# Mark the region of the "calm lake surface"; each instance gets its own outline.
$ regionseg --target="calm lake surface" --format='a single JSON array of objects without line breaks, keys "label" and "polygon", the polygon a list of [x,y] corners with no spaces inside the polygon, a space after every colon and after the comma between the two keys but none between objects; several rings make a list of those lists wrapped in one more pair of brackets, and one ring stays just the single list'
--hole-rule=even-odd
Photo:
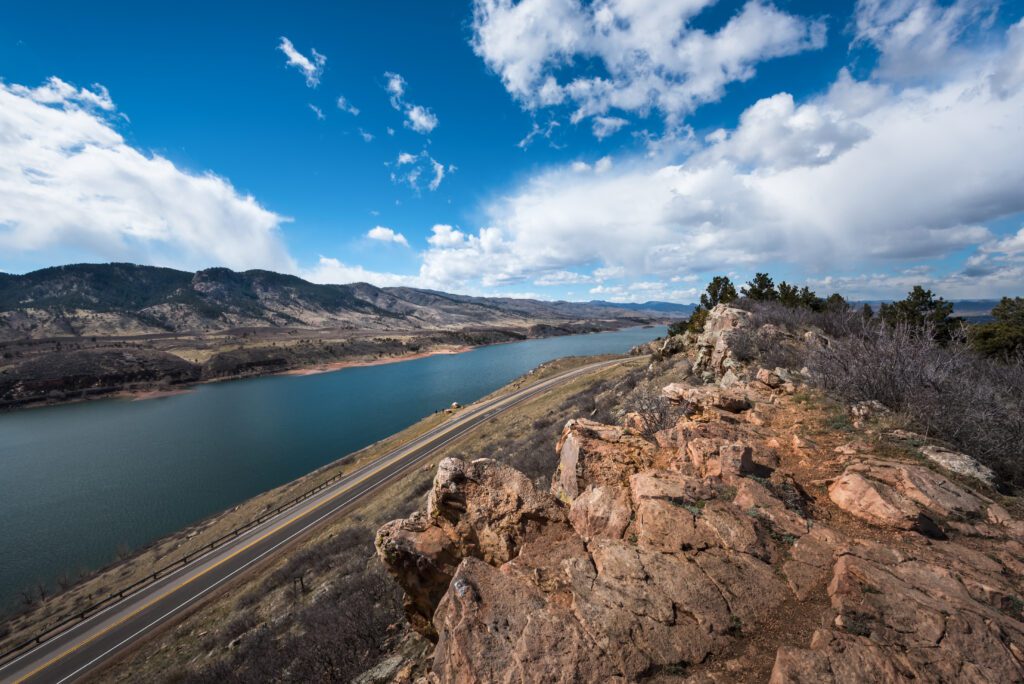
[{"label": "calm lake surface", "polygon": [[311,376],[275,376],[202,385],[190,393],[143,401],[113,399],[0,414],[0,614],[16,604],[20,590],[41,581],[51,584],[61,573],[101,567],[114,559],[119,548],[137,548],[311,471],[400,430],[454,401],[470,403],[546,361],[567,356],[626,352],[631,347],[666,333],[660,327],[551,338],[486,347],[455,355],[442,355],[386,365],[354,368]]}]

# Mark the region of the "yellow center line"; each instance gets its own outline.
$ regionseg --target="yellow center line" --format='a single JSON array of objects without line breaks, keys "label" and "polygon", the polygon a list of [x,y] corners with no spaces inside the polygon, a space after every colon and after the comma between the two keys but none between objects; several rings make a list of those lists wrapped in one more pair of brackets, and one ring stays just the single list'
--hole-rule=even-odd
[{"label": "yellow center line", "polygon": [[[276,524],[259,536],[181,583],[171,587],[134,610],[80,642],[60,653],[16,680],[14,684],[19,684],[33,677],[43,670],[96,640],[135,616],[200,578],[289,525],[308,515],[346,493],[372,476],[406,457],[422,445],[414,442],[401,450],[391,458],[382,459],[379,465],[358,479],[348,483],[326,498],[321,499],[312,507]],[[577,369],[525,388],[520,391],[497,400],[493,403],[483,405],[471,414],[462,416],[460,420],[453,421],[448,427],[434,435],[435,438],[444,436],[481,414],[528,394],[532,391],[539,392],[560,380],[565,380],[602,365],[611,365],[612,362],[604,362]]]}]

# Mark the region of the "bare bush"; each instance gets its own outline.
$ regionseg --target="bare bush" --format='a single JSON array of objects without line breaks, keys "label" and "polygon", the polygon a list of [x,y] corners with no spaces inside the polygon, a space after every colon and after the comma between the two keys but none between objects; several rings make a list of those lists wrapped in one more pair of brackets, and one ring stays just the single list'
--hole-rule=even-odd
[{"label": "bare bush", "polygon": [[657,432],[670,426],[672,417],[672,410],[668,401],[663,397],[658,389],[650,383],[644,383],[639,385],[629,394],[625,403],[625,410],[636,413],[640,418],[645,436],[650,437]]},{"label": "bare bush", "polygon": [[757,357],[759,352],[757,339],[757,334],[752,328],[739,328],[731,333],[728,340],[730,349],[735,359],[744,363],[752,360]]},{"label": "bare bush", "polygon": [[912,429],[925,435],[945,441],[992,468],[1005,492],[1024,486],[1024,364],[1019,360],[1009,364],[998,363],[977,355],[968,346],[963,334],[956,334],[947,344],[941,344],[930,327],[916,328],[902,324],[894,326],[874,325],[866,327],[862,333],[841,338],[813,353],[808,364],[815,380],[821,387],[849,401],[876,400],[905,417]]},{"label": "bare bush", "polygon": [[212,638],[208,648],[235,643],[228,656],[197,670],[180,673],[177,677],[186,682],[226,684],[237,682],[348,682],[377,663],[393,646],[390,627],[401,620],[401,590],[387,575],[381,563],[372,557],[372,549],[364,538],[359,549],[350,549],[335,556],[338,564],[329,587],[311,603],[298,605],[295,610],[272,622],[262,623],[256,611],[251,609],[242,612]]},{"label": "bare bush", "polygon": [[806,345],[796,343],[791,334],[786,333],[785,334],[777,324],[761,328],[747,327],[737,329],[730,334],[729,347],[735,359],[744,363],[757,359],[765,367],[801,368],[804,364],[807,350]]},{"label": "bare bush", "polygon": [[776,301],[757,301],[741,299],[733,304],[752,313],[752,323],[754,328],[759,328],[766,324],[772,324],[792,333],[798,333],[815,328],[830,337],[843,337],[854,334],[860,334],[865,330],[866,320],[860,311],[842,307],[835,307],[816,310],[801,306],[788,306]]}]

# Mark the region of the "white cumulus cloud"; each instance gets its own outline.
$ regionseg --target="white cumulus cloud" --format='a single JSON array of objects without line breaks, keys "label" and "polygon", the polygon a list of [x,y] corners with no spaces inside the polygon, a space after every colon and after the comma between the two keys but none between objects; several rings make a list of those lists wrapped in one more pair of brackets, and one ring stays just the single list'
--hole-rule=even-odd
[{"label": "white cumulus cloud", "polygon": [[961,68],[973,61],[972,51],[961,40],[964,35],[980,27],[987,28],[995,18],[999,4],[998,0],[959,0],[943,5],[931,0],[858,0],[854,21],[858,41],[873,44],[881,54],[877,73],[891,78],[932,80],[953,69]]},{"label": "white cumulus cloud", "polygon": [[[439,119],[430,109],[423,106],[407,102],[405,96],[407,84],[404,78],[399,74],[391,72],[385,72],[386,89],[389,94],[391,106],[396,110],[403,112],[406,118],[404,126],[418,133],[427,134],[433,131],[439,124]],[[388,134],[393,134],[390,128]]]},{"label": "white cumulus cloud", "polygon": [[302,271],[298,274],[305,279],[315,283],[326,284],[346,284],[358,282],[364,282],[381,287],[390,287],[405,286],[416,287],[421,286],[418,276],[403,275],[369,270],[359,265],[348,265],[336,258],[324,256],[320,256],[318,262],[314,267]]},{"label": "white cumulus cloud", "polygon": [[418,105],[415,105],[408,108],[406,112],[407,119],[405,125],[415,131],[424,134],[429,133],[435,129],[439,123],[436,115],[428,109]]},{"label": "white cumulus cloud", "polygon": [[340,95],[337,100],[336,103],[337,108],[354,116],[358,116],[360,114],[360,110],[351,103],[344,95]]},{"label": "white cumulus cloud", "polygon": [[369,239],[382,242],[396,244],[407,247],[409,246],[407,239],[404,235],[388,227],[378,225],[368,231],[366,237]]},{"label": "white cumulus cloud", "polygon": [[254,197],[238,191],[229,181],[210,172],[192,174],[159,155],[147,154],[129,145],[107,117],[116,109],[105,88],[77,89],[55,77],[42,86],[36,88],[0,83],[0,254],[60,254],[63,259],[136,261],[185,268],[201,268],[216,264],[240,269],[259,267],[290,271],[295,266],[281,241],[280,226],[287,219],[261,206]]},{"label": "white cumulus cloud", "polygon": [[407,184],[415,191],[420,191],[420,180],[427,174],[430,179],[427,184],[428,189],[433,192],[439,188],[444,178],[457,170],[455,165],[445,165],[433,158],[427,151],[423,151],[417,154],[405,152],[400,152],[394,164],[396,170],[391,172],[391,181],[398,184]]},{"label": "white cumulus cloud", "polygon": [[[620,268],[635,277],[746,270],[769,262],[794,264],[806,273],[861,269],[865,265],[938,258],[972,246],[980,249],[976,267],[1001,269],[1003,281],[987,275],[989,286],[1005,281],[1019,266],[985,223],[1024,211],[1024,82],[1019,41],[1024,21],[971,52],[971,68],[953,71],[928,88],[877,75],[858,82],[845,69],[825,94],[798,103],[785,91],[755,102],[742,115],[736,129],[718,131],[681,158],[667,161],[665,157],[616,159],[615,168],[590,174],[591,165],[581,161],[549,168],[485,206],[486,226],[456,242],[433,246],[424,257],[423,273],[440,282],[480,282],[494,285],[589,267]],[[514,83],[530,82],[531,70],[510,72]]]},{"label": "white cumulus cloud", "polygon": [[[643,114],[658,109],[672,126],[701,104],[719,99],[729,83],[751,79],[759,62],[822,47],[826,41],[824,22],[795,16],[759,0],[751,0],[719,30],[711,32],[692,26],[692,20],[715,0],[662,0],[656,3],[619,0],[585,3],[580,0],[474,0],[472,48],[501,79],[508,92],[529,110],[568,103],[575,107],[573,122],[592,116],[604,116],[612,109]],[[605,73],[563,76],[564,68],[579,60],[596,60]],[[608,130],[606,126],[597,125],[595,135]]]},{"label": "white cumulus cloud", "polygon": [[606,116],[596,116],[593,120],[592,129],[594,136],[600,140],[612,135],[629,123],[626,119],[620,117]]}]

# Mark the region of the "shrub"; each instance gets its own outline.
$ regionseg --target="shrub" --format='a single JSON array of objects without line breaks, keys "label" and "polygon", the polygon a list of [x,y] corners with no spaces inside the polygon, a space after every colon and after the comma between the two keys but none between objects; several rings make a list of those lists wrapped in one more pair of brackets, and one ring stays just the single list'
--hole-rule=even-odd
[{"label": "shrub", "polygon": [[912,429],[927,436],[945,441],[993,469],[1004,492],[1024,486],[1024,463],[1020,448],[1024,441],[1024,364],[1019,358],[1010,364],[999,363],[973,353],[961,331],[947,341],[930,323],[920,327],[904,322],[893,325],[869,325],[859,334],[849,335],[813,352],[808,364],[815,380],[821,387],[851,402],[876,400],[904,417]]},{"label": "shrub", "polygon": [[645,436],[651,437],[657,432],[670,426],[672,419],[672,411],[668,401],[662,396],[659,390],[650,383],[644,383],[633,390],[627,398],[624,409],[638,414],[642,423],[642,430]]},{"label": "shrub", "polygon": [[823,307],[816,310],[805,306],[789,306],[779,302],[754,301],[747,299],[738,300],[735,305],[752,313],[752,327],[759,328],[766,324],[771,324],[794,334],[802,333],[809,329],[817,329],[826,335],[832,337],[841,337],[862,332],[867,324],[863,315],[847,306],[841,296],[837,300],[830,297]]},{"label": "shrub", "polygon": [[697,306],[688,320],[687,329],[689,332],[698,333],[702,332],[708,316],[708,310],[702,306]]},{"label": "shrub", "polygon": [[217,634],[215,641],[222,647],[237,638],[237,646],[224,657],[197,670],[175,674],[177,680],[195,683],[224,684],[239,682],[293,681],[340,682],[350,681],[377,663],[392,648],[389,627],[402,619],[401,590],[387,575],[382,565],[374,559],[367,562],[361,552],[356,563],[347,563],[346,571],[335,573],[329,588],[310,604],[298,607],[281,619],[262,624],[254,611],[245,611]]},{"label": "shrub", "polygon": [[677,335],[684,334],[687,330],[689,322],[687,318],[683,320],[672,322],[668,327],[667,334],[669,337]]},{"label": "shrub", "polygon": [[759,334],[754,330],[750,328],[741,328],[734,331],[729,338],[729,346],[733,355],[738,361],[745,362],[751,361],[758,356],[759,351],[757,338]]},{"label": "shrub", "polygon": [[754,277],[741,289],[741,293],[745,298],[755,301],[773,301],[779,299],[779,293],[775,288],[774,282],[770,276],[766,273],[756,273]]}]

